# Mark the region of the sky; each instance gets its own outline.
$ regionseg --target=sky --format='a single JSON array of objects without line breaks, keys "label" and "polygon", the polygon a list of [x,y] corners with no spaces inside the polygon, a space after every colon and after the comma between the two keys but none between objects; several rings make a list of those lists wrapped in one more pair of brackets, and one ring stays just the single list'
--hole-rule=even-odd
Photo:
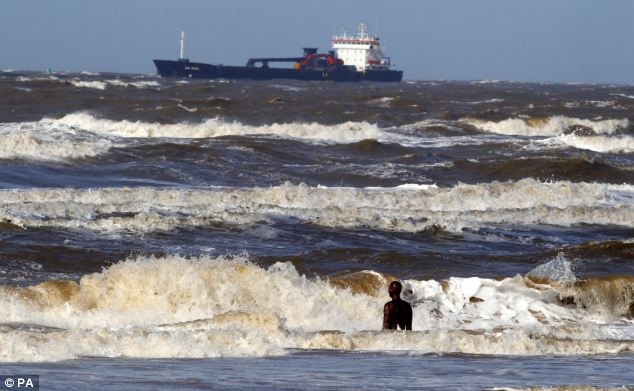
[{"label": "sky", "polygon": [[500,80],[534,82],[562,82],[634,84],[634,0],[322,0],[316,1],[294,0],[107,0],[0,0],[0,69],[72,71],[105,71],[129,73],[156,73],[151,59],[176,59],[178,55],[178,34],[186,30],[186,57],[194,61],[243,66],[249,57],[300,56],[302,47],[318,47],[324,52],[328,50],[333,31],[355,31],[358,22],[366,22],[372,34],[376,29],[396,69],[402,69],[408,80]]}]

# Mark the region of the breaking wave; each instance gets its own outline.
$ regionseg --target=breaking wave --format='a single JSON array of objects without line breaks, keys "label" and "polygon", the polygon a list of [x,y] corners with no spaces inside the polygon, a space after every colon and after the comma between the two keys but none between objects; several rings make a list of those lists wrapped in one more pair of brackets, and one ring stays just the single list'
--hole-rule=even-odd
[{"label": "breaking wave", "polygon": [[238,122],[227,122],[218,118],[210,119],[198,124],[184,123],[166,124],[100,119],[86,113],[68,114],[60,119],[44,119],[32,122],[0,123],[0,159],[23,159],[47,161],[57,161],[97,156],[106,153],[114,146],[123,146],[131,143],[121,138],[209,138],[236,135],[270,135],[322,142],[346,143],[378,138],[379,128],[374,125],[364,122],[359,123],[349,122],[331,126],[314,123],[293,123],[256,126],[245,125]]},{"label": "breaking wave", "polygon": [[447,188],[425,185],[405,185],[392,188],[375,188],[313,187],[288,183],[275,187],[188,189],[127,188],[106,188],[81,190],[64,188],[56,189],[0,190],[0,221],[22,227],[55,227],[104,231],[125,230],[135,232],[172,229],[181,226],[206,226],[212,224],[238,225],[289,219],[328,227],[359,228],[415,232],[437,227],[458,232],[465,228],[504,224],[541,224],[567,226],[583,224],[634,226],[634,186],[590,183],[576,183],[565,181],[545,183],[533,179],[472,185],[462,184]]},{"label": "breaking wave", "polygon": [[[354,143],[366,140],[376,140],[382,143],[395,144],[412,147],[439,148],[462,145],[480,145],[494,143],[514,143],[516,139],[495,134],[474,136],[465,134],[459,122],[428,120],[398,127],[381,128],[374,124],[366,122],[348,122],[332,125],[313,123],[275,123],[267,125],[248,125],[237,121],[229,122],[219,117],[207,119],[199,123],[182,122],[170,124],[100,118],[85,112],[77,112],[55,119],[46,118],[35,122],[11,123],[0,124],[0,135],[7,139],[4,148],[0,147],[0,158],[24,158],[40,160],[61,160],[95,156],[108,152],[116,139],[118,147],[141,141],[132,139],[150,139],[159,138],[190,139],[211,138],[227,136],[247,136],[264,135],[295,139],[313,143]],[[525,120],[514,119],[509,121],[519,121],[539,135],[555,134],[554,138],[534,141],[534,145],[567,146],[599,152],[630,153],[634,150],[634,138],[625,135],[584,134],[578,131],[568,132],[566,127],[554,129],[551,125],[546,125],[548,118],[540,128],[536,125],[526,125]],[[608,133],[627,125],[627,120],[622,120],[622,125],[599,125],[620,122],[616,120],[594,122],[594,131]],[[498,123],[479,121],[486,126],[501,126],[505,121]],[[182,109],[190,111],[195,109],[179,105]],[[527,131],[508,134],[532,134]],[[503,131],[492,132],[507,134]]]},{"label": "breaking wave", "polygon": [[596,134],[613,134],[618,130],[627,128],[630,125],[628,119],[617,119],[593,120],[565,117],[567,116],[551,116],[553,117],[531,118],[526,119],[516,118],[506,119],[498,122],[469,118],[461,120],[461,122],[468,124],[482,131],[499,134],[508,135],[533,136],[557,136],[565,133],[572,128],[577,127],[585,128],[590,130]]},{"label": "breaking wave", "polygon": [[103,81],[99,81],[91,80],[90,81],[84,80],[70,80],[69,83],[74,86],[80,88],[89,88],[101,90],[105,90],[107,86],[107,83]]},{"label": "breaking wave", "polygon": [[378,126],[365,122],[348,122],[336,125],[324,125],[316,123],[291,123],[256,126],[246,125],[239,122],[228,122],[218,118],[208,119],[201,123],[187,123],[165,124],[123,120],[119,121],[98,118],[90,114],[81,112],[67,115],[57,120],[51,120],[54,125],[78,128],[91,132],[113,136],[124,137],[150,138],[155,137],[178,138],[208,138],[224,136],[257,135],[271,135],[319,141],[341,142],[346,143],[359,141],[365,139],[377,139],[380,132]]},{"label": "breaking wave", "polygon": [[[350,277],[356,289],[346,286],[346,276],[335,283],[323,278],[302,276],[290,263],[277,263],[267,268],[260,267],[244,257],[205,257],[190,259],[177,256],[165,256],[160,258],[144,257],[123,261],[99,273],[85,275],[78,281],[49,281],[29,287],[0,286],[0,361],[55,361],[87,356],[118,357],[170,357],[266,356],[284,354],[289,349],[323,349],[377,351],[406,351],[416,353],[448,352],[525,355],[548,354],[588,354],[617,353],[634,349],[634,327],[626,317],[632,314],[618,312],[633,300],[634,279],[623,277],[607,284],[596,282],[593,288],[550,280],[519,276],[498,280],[479,278],[452,278],[442,281],[404,280],[404,296],[414,307],[413,332],[384,332],[380,330],[383,303],[387,301],[386,288],[390,280],[379,273],[368,271]],[[621,295],[614,288],[618,286],[630,293]]]},{"label": "breaking wave", "polygon": [[618,137],[614,136],[610,137],[602,135],[590,136],[580,136],[573,134],[564,134],[554,139],[554,142],[558,142],[568,146],[580,149],[584,149],[604,153],[634,153],[634,137],[628,136],[622,136]]},{"label": "breaking wave", "polygon": [[23,159],[49,161],[55,161],[96,156],[107,152],[114,144],[108,139],[97,139],[68,130],[52,129],[35,122],[26,122],[22,123],[0,123],[0,159]]},{"label": "breaking wave", "polygon": [[72,79],[67,82],[72,85],[79,88],[89,88],[101,90],[105,90],[108,86],[127,87],[133,87],[141,89],[148,88],[155,88],[161,85],[156,81],[146,81],[126,82],[119,79],[101,80],[86,80]]}]

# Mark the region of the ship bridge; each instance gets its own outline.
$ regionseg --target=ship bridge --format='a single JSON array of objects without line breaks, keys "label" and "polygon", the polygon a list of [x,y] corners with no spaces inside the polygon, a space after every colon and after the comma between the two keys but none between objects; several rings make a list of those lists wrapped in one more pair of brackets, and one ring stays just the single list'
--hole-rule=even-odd
[{"label": "ship bridge", "polygon": [[378,37],[370,36],[364,23],[360,23],[358,27],[358,31],[356,35],[348,35],[345,30],[339,35],[332,36],[332,48],[336,53],[336,57],[344,62],[345,65],[351,65],[361,72],[368,70],[389,70],[391,63],[390,58],[385,56]]}]

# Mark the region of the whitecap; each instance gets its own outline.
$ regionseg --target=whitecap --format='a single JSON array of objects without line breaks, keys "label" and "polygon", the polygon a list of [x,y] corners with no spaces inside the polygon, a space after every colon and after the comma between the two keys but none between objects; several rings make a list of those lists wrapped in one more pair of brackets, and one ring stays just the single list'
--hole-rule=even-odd
[{"label": "whitecap", "polygon": [[368,228],[391,231],[415,232],[435,227],[457,232],[465,228],[477,229],[484,226],[541,224],[563,226],[584,224],[634,226],[634,187],[630,185],[616,185],[592,183],[576,183],[565,181],[545,183],[531,179],[524,179],[516,182],[497,182],[473,185],[459,184],[449,188],[414,184],[392,188],[358,188],[294,185],[289,183],[275,187],[194,189],[108,188],[87,190],[63,189],[0,190],[0,196],[5,202],[0,207],[0,219],[25,227],[51,227],[111,232],[115,231],[144,232],[214,224],[247,225],[259,222],[292,219],[323,226],[347,229]]},{"label": "whitecap", "polygon": [[476,277],[452,277],[446,280],[404,280],[404,297],[413,304],[413,332],[381,332],[382,307],[387,298],[388,278],[374,271],[361,272],[355,279],[363,284],[360,291],[347,286],[345,276],[336,284],[324,279],[302,275],[289,263],[277,263],[267,268],[251,263],[246,256],[186,258],[168,254],[162,257],[140,257],[120,262],[100,272],[85,275],[78,281],[49,281],[29,287],[0,286],[0,337],[4,346],[0,351],[0,361],[56,361],[88,356],[160,358],[251,357],[282,355],[290,349],[324,349],[346,351],[406,351],[411,354],[456,352],[474,354],[538,355],[553,354],[594,354],[617,353],[634,349],[631,325],[616,323],[598,312],[563,304],[560,299],[562,292],[556,283],[539,285],[520,276],[498,280]]},{"label": "whitecap", "polygon": [[54,124],[82,129],[96,133],[121,137],[151,138],[156,137],[185,138],[208,138],[235,135],[270,135],[326,142],[354,142],[366,139],[377,139],[381,130],[375,125],[365,122],[349,122],[333,125],[324,125],[316,123],[287,123],[256,126],[246,125],[236,121],[228,122],[218,118],[212,118],[199,123],[188,123],[166,124],[124,120],[118,121],[98,118],[90,114],[81,112],[67,115],[57,120],[51,120]]},{"label": "whitecap", "polygon": [[459,121],[470,125],[482,131],[499,134],[508,135],[531,136],[556,136],[562,134],[572,127],[577,126],[581,126],[591,129],[594,133],[601,134],[610,134],[614,133],[618,130],[629,127],[629,119],[619,119],[593,120],[575,118],[560,116],[553,116],[551,117],[522,119],[518,118],[510,118],[498,122],[469,118]]}]

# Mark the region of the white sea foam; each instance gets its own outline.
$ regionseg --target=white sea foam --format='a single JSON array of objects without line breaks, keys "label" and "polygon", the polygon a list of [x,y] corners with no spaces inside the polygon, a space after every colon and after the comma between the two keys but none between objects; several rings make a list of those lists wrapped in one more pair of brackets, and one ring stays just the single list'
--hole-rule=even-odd
[{"label": "white sea foam", "polygon": [[634,226],[634,186],[590,183],[574,183],[566,181],[545,183],[530,179],[520,181],[471,185],[461,184],[448,188],[430,186],[386,188],[333,188],[286,184],[274,187],[253,188],[171,189],[142,188],[62,189],[0,190],[0,220],[24,227],[55,227],[104,231],[120,231],[143,232],[155,230],[168,230],[181,226],[204,226],[215,223],[238,225],[282,219],[292,219],[328,227],[359,228],[414,232],[437,226],[452,231],[498,224],[542,224],[564,226],[583,224]]},{"label": "white sea foam", "polygon": [[490,98],[490,99],[471,101],[455,101],[451,103],[454,103],[472,105],[476,105],[490,103],[497,103],[504,102],[504,99],[496,98]]},{"label": "white sea foam", "polygon": [[634,153],[634,137],[625,135],[578,135],[574,134],[565,134],[549,138],[534,140],[524,148],[534,150],[549,149],[575,148],[588,150],[601,153],[606,153],[627,154]]},{"label": "white sea foam", "polygon": [[81,88],[89,88],[101,90],[105,90],[107,86],[107,83],[103,81],[93,80],[70,80],[69,83],[76,87]]},{"label": "white sea foam", "polygon": [[435,148],[442,148],[463,145],[478,145],[502,143],[518,143],[517,137],[508,136],[497,134],[483,134],[475,135],[471,134],[463,135],[455,135],[445,136],[437,135],[438,128],[444,128],[453,132],[460,133],[465,133],[464,125],[460,122],[434,119],[430,119],[395,127],[382,129],[379,141],[389,143],[397,143],[405,146]]},{"label": "white sea foam", "polygon": [[381,98],[377,98],[369,100],[366,103],[373,106],[380,107],[385,107],[383,108],[391,107],[392,102],[396,100],[396,98],[394,97],[379,97]]},{"label": "white sea foam", "polygon": [[612,94],[610,95],[614,96],[630,99],[634,99],[634,96],[630,95],[622,94]]},{"label": "white sea foam", "polygon": [[[202,138],[232,135],[273,135],[278,137],[297,138],[312,142],[324,142],[343,143],[359,141],[365,139],[378,137],[381,133],[377,126],[364,122],[349,122],[336,125],[323,125],[315,123],[293,123],[256,126],[245,125],[238,122],[228,122],[215,118],[196,124],[188,123],[166,124],[99,119],[87,113],[68,114],[60,119],[44,119],[40,121],[15,123],[0,123],[0,158],[19,158],[39,160],[60,160],[94,156],[105,153],[114,145],[123,146],[136,142],[128,138]],[[193,112],[198,108],[179,105],[185,110]]]},{"label": "white sea foam", "polygon": [[290,85],[276,84],[271,84],[270,87],[277,88],[285,91],[294,92],[300,92],[305,90],[305,88],[297,86]]},{"label": "white sea foam", "polygon": [[397,143],[401,145],[415,147],[442,148],[463,145],[478,145],[502,143],[518,143],[517,137],[506,136],[495,134],[485,134],[473,135],[474,134],[442,136],[437,134],[439,127],[457,133],[465,133],[464,124],[460,122],[455,121],[432,119],[429,119],[413,123],[381,129],[380,135],[378,140],[385,143]]},{"label": "white sea foam", "polygon": [[197,111],[198,109],[197,107],[193,107],[191,108],[186,106],[179,103],[177,106],[182,109],[188,112],[190,112],[192,113]]},{"label": "white sea foam", "polygon": [[378,351],[404,350],[417,353],[444,352],[527,355],[542,354],[589,354],[616,353],[634,349],[634,343],[627,339],[633,326],[612,327],[613,319],[587,309],[561,305],[558,284],[538,286],[519,276],[499,281],[481,278],[451,278],[445,281],[406,280],[404,295],[414,306],[413,333],[380,332],[383,302],[387,301],[386,289],[389,280],[374,272],[362,273],[362,289],[354,291],[346,287],[345,278],[336,283],[299,274],[290,263],[277,263],[267,268],[259,267],[242,257],[186,259],[178,256],[166,256],[161,258],[139,258],[118,263],[102,272],[83,276],[79,282],[50,281],[31,287],[0,286],[0,361],[56,361],[84,356],[127,357],[198,357],[279,355],[290,349],[324,349]]},{"label": "white sea foam", "polygon": [[588,100],[586,101],[578,101],[568,102],[564,103],[564,106],[569,108],[586,107],[597,107],[601,108],[610,107],[615,107],[615,101],[594,101]]},{"label": "white sea foam", "polygon": [[498,84],[504,82],[500,80],[476,80],[471,82],[472,85],[476,85],[480,84],[484,85],[485,84]]},{"label": "white sea foam", "polygon": [[52,161],[90,157],[105,153],[114,145],[109,139],[97,139],[84,135],[78,134],[69,129],[54,129],[37,122],[26,122],[22,123],[0,123],[0,159],[23,159]]},{"label": "white sea foam", "polygon": [[161,85],[156,81],[149,81],[127,82],[119,79],[97,80],[88,80],[72,79],[68,82],[76,87],[85,88],[91,88],[101,90],[105,90],[108,86],[127,87],[133,87],[142,89],[145,88],[155,87],[159,87]]},{"label": "white sea foam", "polygon": [[602,135],[592,136],[579,136],[572,134],[557,136],[553,141],[557,142],[580,149],[584,149],[604,153],[634,153],[634,137],[628,136],[610,137]]},{"label": "white sea foam", "polygon": [[104,81],[109,85],[113,86],[126,87],[133,87],[141,89],[148,88],[153,88],[160,87],[159,82],[152,80],[148,81],[144,81],[128,82],[118,79],[109,79]]},{"label": "white sea foam", "polygon": [[[365,122],[348,122],[331,125],[315,123],[276,123],[265,125],[248,125],[236,121],[230,122],[218,117],[209,119],[196,123],[183,122],[170,124],[99,118],[87,112],[76,112],[57,119],[46,118],[36,123],[38,128],[89,134],[96,139],[103,138],[111,140],[115,138],[209,138],[229,136],[269,135],[277,137],[300,139],[307,142],[326,143],[350,143],[372,138],[383,143],[396,143],[407,146],[438,148],[459,145],[480,145],[484,144],[518,142],[514,136],[504,136],[505,131],[497,131],[493,134],[446,136],[426,135],[426,129],[436,132],[438,127],[444,127],[457,132],[464,132],[463,125],[459,122],[436,120],[427,120],[407,125],[380,129],[376,124]],[[597,133],[609,133],[628,125],[628,120],[609,120],[599,121],[581,120],[578,124],[572,119],[559,121],[557,125],[552,125],[553,118],[537,121],[514,119],[504,125],[504,121],[497,123],[483,122],[475,120],[464,120],[460,122],[475,121],[482,126],[515,126],[532,128],[535,134],[555,133],[559,135],[572,124],[591,127]],[[613,151],[628,152],[630,147],[628,136],[619,138],[615,136],[615,140],[604,138],[594,144],[606,143],[605,151]],[[179,102],[178,107],[186,111],[195,112],[199,108],[186,106]],[[573,137],[564,138],[559,142],[570,141]],[[595,150],[601,151],[600,146],[594,145]],[[579,144],[583,141],[588,139],[580,139]],[[566,121],[566,126],[560,125]]]},{"label": "white sea foam", "polygon": [[630,125],[628,119],[618,119],[592,120],[573,118],[562,116],[552,116],[554,117],[524,119],[516,118],[512,118],[496,122],[470,118],[461,120],[461,122],[471,125],[483,131],[492,133],[508,135],[535,136],[554,136],[561,135],[573,126],[581,126],[591,129],[594,133],[601,134],[611,134],[620,129],[626,128]]},{"label": "white sea foam", "polygon": [[52,122],[57,125],[80,128],[91,132],[122,137],[132,137],[145,138],[158,137],[181,138],[205,138],[235,135],[272,135],[318,141],[343,142],[353,142],[365,139],[377,139],[380,132],[378,126],[365,122],[348,122],[335,125],[324,125],[316,123],[291,123],[256,126],[246,125],[239,122],[228,122],[218,118],[208,119],[201,123],[187,123],[167,124],[151,123],[136,121],[117,121],[106,119],[101,119],[87,113],[72,113]]}]

